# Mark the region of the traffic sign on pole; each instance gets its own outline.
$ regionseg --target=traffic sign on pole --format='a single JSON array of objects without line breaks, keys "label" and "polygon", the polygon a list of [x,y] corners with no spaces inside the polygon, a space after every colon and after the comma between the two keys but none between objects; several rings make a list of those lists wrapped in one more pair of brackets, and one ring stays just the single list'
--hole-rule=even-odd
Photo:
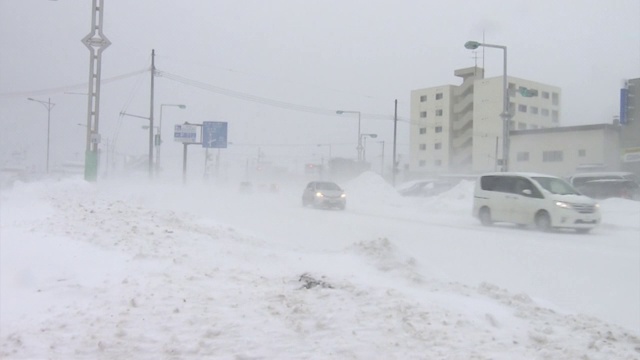
[{"label": "traffic sign on pole", "polygon": [[174,140],[179,142],[188,143],[195,143],[197,138],[197,126],[189,125],[175,125],[174,130]]},{"label": "traffic sign on pole", "polygon": [[203,122],[202,145],[205,148],[227,148],[227,122],[207,122]]}]

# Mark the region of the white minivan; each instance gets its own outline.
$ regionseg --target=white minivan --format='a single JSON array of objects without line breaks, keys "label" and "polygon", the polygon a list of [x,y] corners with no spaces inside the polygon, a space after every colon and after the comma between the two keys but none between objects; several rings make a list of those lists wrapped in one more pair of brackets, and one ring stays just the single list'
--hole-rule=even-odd
[{"label": "white minivan", "polygon": [[601,222],[601,218],[598,202],[581,194],[566,181],[555,176],[531,173],[522,173],[498,172],[483,174],[477,179],[474,193],[473,210],[473,215],[479,219],[483,225],[490,225],[494,222],[507,222],[525,226],[532,225],[544,232],[554,228],[569,228],[581,233],[587,233]]}]

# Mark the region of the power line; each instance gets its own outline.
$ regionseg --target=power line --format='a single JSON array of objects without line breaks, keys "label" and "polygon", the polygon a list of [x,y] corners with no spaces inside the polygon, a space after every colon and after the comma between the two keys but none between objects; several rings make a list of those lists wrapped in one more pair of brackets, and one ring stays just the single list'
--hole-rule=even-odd
[{"label": "power line", "polygon": [[[61,87],[51,88],[38,90],[17,92],[4,93],[0,94],[0,98],[24,97],[27,96],[37,96],[54,94],[58,93],[62,93],[73,90],[79,90],[84,89],[85,91],[88,86],[88,83],[81,83],[79,84],[69,85]],[[147,69],[138,70],[133,72],[120,75],[101,80],[102,83],[108,83],[132,77],[145,72],[149,71],[148,67]]]},{"label": "power line", "polygon": [[[328,109],[291,103],[283,101],[275,100],[246,93],[220,87],[166,72],[157,70],[156,74],[161,77],[190,86],[202,89],[203,90],[247,101],[259,103],[270,106],[296,111],[311,113],[328,116],[336,116],[336,109]],[[393,115],[386,115],[362,113],[363,118],[393,121]]]}]

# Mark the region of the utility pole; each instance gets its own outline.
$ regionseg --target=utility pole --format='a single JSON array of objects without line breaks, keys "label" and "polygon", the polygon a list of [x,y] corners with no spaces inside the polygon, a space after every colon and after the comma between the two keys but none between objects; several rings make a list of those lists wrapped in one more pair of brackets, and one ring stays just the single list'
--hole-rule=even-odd
[{"label": "utility pole", "polygon": [[149,133],[149,152],[148,167],[149,177],[153,177],[153,157],[154,135],[154,120],[153,116],[154,102],[154,88],[155,66],[155,61],[154,63],[155,55],[155,51],[156,50],[152,49],[151,58],[151,78],[150,101],[150,113],[149,118],[150,122]]},{"label": "utility pole", "polygon": [[383,179],[384,177],[384,163],[385,145],[385,140],[381,141],[380,142],[382,146],[381,161],[381,166],[380,175]]},{"label": "utility pole", "polygon": [[393,146],[393,150],[392,177],[392,184],[395,188],[396,173],[397,171],[396,150],[397,127],[397,104],[398,102],[396,98],[395,102],[394,119],[394,125]]},{"label": "utility pole", "polygon": [[90,51],[89,81],[88,94],[87,127],[85,157],[85,180],[90,181],[96,181],[97,177],[98,156],[99,130],[99,113],[100,91],[101,67],[101,57],[102,53],[111,43],[102,32],[103,14],[103,8],[104,0],[100,0],[99,7],[97,4],[97,0],[93,0],[92,9],[92,17],[91,32],[81,40]]}]

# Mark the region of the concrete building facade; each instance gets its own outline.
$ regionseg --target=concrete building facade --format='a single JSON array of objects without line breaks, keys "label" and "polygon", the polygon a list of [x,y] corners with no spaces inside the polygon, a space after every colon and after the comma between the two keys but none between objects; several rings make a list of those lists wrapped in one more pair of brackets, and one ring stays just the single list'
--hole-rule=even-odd
[{"label": "concrete building facade", "polygon": [[622,130],[620,136],[620,143],[622,154],[621,170],[625,171],[634,172],[640,176],[640,77],[626,81],[621,92],[621,98],[620,115],[619,119]]},{"label": "concrete building facade", "polygon": [[620,154],[620,139],[621,127],[614,124],[596,124],[588,125],[548,128],[543,129],[515,130],[510,133],[511,145],[511,152],[510,171],[533,171],[563,177],[568,177],[578,172],[599,171],[616,171],[620,170],[621,159]]},{"label": "concrete building facade", "polygon": [[[503,139],[503,121],[500,116],[503,108],[503,100],[502,76],[484,79],[484,69],[476,67],[455,70],[455,75],[461,77],[463,81],[461,85],[445,85],[411,91],[411,127],[410,142],[411,150],[410,171],[415,174],[464,173],[478,173],[498,170],[502,159]],[[516,130],[552,128],[559,126],[561,115],[561,93],[558,87],[508,76],[509,107],[512,117],[509,128]]]}]

